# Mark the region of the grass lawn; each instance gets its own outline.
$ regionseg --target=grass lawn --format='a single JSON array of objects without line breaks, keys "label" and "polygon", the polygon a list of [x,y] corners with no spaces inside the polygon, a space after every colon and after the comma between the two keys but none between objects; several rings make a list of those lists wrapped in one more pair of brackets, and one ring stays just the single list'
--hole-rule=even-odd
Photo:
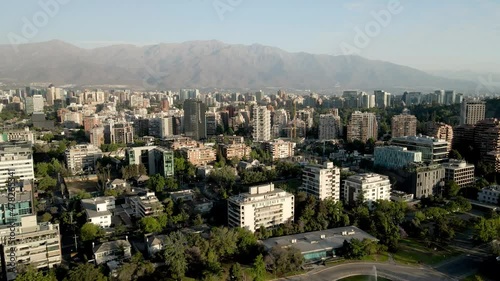
[{"label": "grass lawn", "polygon": [[438,249],[436,250],[427,248],[423,243],[413,239],[402,239],[400,242],[400,246],[398,251],[393,256],[395,261],[400,263],[407,264],[414,264],[423,263],[429,265],[435,265],[460,253],[452,250],[446,249]]},{"label": "grass lawn", "polygon": [[386,262],[387,261],[389,257],[387,253],[384,253],[380,254],[375,254],[363,257],[361,260],[366,261],[384,262]]}]

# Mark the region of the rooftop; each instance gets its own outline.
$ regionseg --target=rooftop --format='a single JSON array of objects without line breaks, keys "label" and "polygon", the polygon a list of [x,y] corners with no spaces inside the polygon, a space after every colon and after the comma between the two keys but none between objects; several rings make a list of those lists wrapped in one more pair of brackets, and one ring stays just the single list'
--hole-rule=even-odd
[{"label": "rooftop", "polygon": [[113,241],[105,242],[94,247],[93,248],[94,255],[96,253],[103,252],[114,251],[118,250],[122,247],[129,248],[131,247],[131,244],[126,240],[115,240],[117,241]]},{"label": "rooftop", "polygon": [[282,247],[293,247],[298,249],[303,254],[327,250],[336,249],[342,247],[345,240],[349,241],[354,238],[360,240],[368,239],[371,240],[378,241],[376,238],[354,226],[342,227],[318,231],[278,237],[267,239],[262,242],[267,249],[270,249],[275,246]]},{"label": "rooftop", "polygon": [[89,209],[85,209],[85,212],[88,218],[92,218],[104,216],[111,216],[111,212],[107,210],[103,211],[97,211]]}]

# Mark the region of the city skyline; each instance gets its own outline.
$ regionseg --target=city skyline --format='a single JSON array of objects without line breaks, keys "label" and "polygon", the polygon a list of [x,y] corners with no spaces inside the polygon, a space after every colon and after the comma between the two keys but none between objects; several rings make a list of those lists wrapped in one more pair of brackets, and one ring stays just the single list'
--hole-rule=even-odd
[{"label": "city skyline", "polygon": [[[442,1],[438,3],[429,1],[414,3],[403,1],[339,1],[334,3],[322,1],[313,7],[299,1],[288,2],[278,1],[271,3],[260,1],[229,0],[169,2],[150,1],[146,3],[124,2],[109,2],[66,0],[26,1],[21,5],[12,1],[6,4],[9,13],[0,20],[0,24],[5,28],[4,36],[0,37],[0,44],[39,42],[57,39],[86,48],[92,48],[120,44],[149,45],[160,43],[175,43],[196,40],[217,40],[231,44],[259,44],[281,48],[286,51],[336,55],[355,54],[371,59],[387,61],[428,71],[449,69],[482,72],[495,72],[500,60],[494,48],[499,42],[500,25],[495,22],[500,10],[500,4],[490,1]],[[35,26],[34,32],[29,33],[25,26],[31,24]],[[365,42],[359,41],[360,31],[366,33]]]}]

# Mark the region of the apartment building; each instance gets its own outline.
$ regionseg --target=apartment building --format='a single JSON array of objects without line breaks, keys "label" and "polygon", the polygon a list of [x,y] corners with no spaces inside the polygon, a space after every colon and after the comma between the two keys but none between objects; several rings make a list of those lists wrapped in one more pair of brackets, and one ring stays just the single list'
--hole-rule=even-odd
[{"label": "apartment building", "polygon": [[188,161],[195,166],[204,166],[215,161],[216,159],[216,152],[214,148],[210,147],[206,147],[202,145],[198,146],[200,147],[188,148],[183,148],[181,151],[184,156],[186,159]]},{"label": "apartment building", "polygon": [[187,137],[190,137],[198,141],[204,139],[206,139],[207,135],[206,120],[206,106],[203,102],[194,99],[191,99],[184,101],[184,107],[183,105],[184,113],[184,132]]},{"label": "apartment building", "polygon": [[441,140],[432,137],[419,135],[420,136],[410,136],[394,138],[391,141],[391,145],[405,147],[410,151],[418,151],[422,153],[422,161],[429,163],[441,163],[447,161],[448,157],[448,151],[449,143],[443,140]]},{"label": "apartment building", "polygon": [[418,151],[409,151],[406,147],[392,146],[385,146],[381,147],[375,147],[374,154],[374,165],[380,167],[388,169],[402,169],[406,167],[412,163],[418,163],[422,162],[422,153]]},{"label": "apartment building", "polygon": [[143,146],[141,147],[132,147],[127,149],[126,156],[126,162],[130,165],[138,165],[143,164],[148,172],[148,175],[160,174],[165,177],[174,176],[174,152],[171,150],[164,147],[158,146]]},{"label": "apartment building", "polygon": [[350,204],[357,201],[359,198],[363,198],[363,202],[367,203],[370,208],[374,208],[374,203],[378,200],[390,200],[391,192],[391,184],[388,176],[372,173],[364,173],[351,176],[346,179],[344,183],[344,199],[347,204]]},{"label": "apartment building", "polygon": [[254,141],[267,141],[271,139],[271,115],[269,111],[266,106],[255,106],[253,109],[253,134],[252,134]]},{"label": "apartment building", "polygon": [[391,120],[392,137],[416,136],[417,119],[415,116],[410,114],[408,109],[404,109],[402,114],[393,116]]},{"label": "apartment building", "polygon": [[[36,268],[50,268],[60,265],[62,260],[61,251],[61,242],[59,225],[48,222],[44,223],[37,223],[36,215],[26,216],[21,218],[21,225],[13,229],[9,227],[0,228],[0,244],[2,245],[0,253],[6,262],[2,264],[2,271],[4,280],[14,280],[16,275],[13,269],[22,266],[30,265]],[[13,248],[15,253],[14,261],[11,260],[11,254]],[[11,237],[15,237],[13,240]]]},{"label": "apartment building", "polygon": [[221,151],[222,155],[224,158],[229,160],[237,158],[238,159],[248,158],[251,152],[251,147],[250,147],[243,143],[236,143],[232,144],[229,144],[221,145]]},{"label": "apartment building", "polygon": [[142,195],[133,196],[126,198],[126,202],[131,209],[132,215],[139,219],[148,216],[155,216],[163,212],[163,206],[156,196],[154,192],[148,192]]},{"label": "apartment building", "polygon": [[377,141],[378,133],[378,123],[375,114],[372,113],[356,111],[352,113],[351,117],[347,126],[347,141],[352,142],[358,140],[364,142],[368,141],[371,138]]},{"label": "apartment building", "polygon": [[331,162],[327,162],[322,165],[316,165],[312,164],[304,167],[302,177],[302,183],[300,190],[305,192],[321,200],[332,199],[336,201],[340,200],[340,169]]},{"label": "apartment building", "polygon": [[72,174],[76,174],[84,172],[92,172],[92,173],[96,171],[96,164],[98,159],[102,158],[103,153],[100,149],[91,144],[80,144],[66,150],[65,155],[65,159],[67,167]]},{"label": "apartment building", "polygon": [[449,142],[448,143],[448,151],[450,151],[451,150],[453,141],[454,133],[453,127],[447,124],[438,122],[427,122],[425,125],[426,134],[431,137],[432,137]]},{"label": "apartment building", "polygon": [[486,105],[484,101],[472,100],[464,100],[461,105],[460,121],[460,125],[468,124],[469,125],[474,125],[478,122],[485,119],[485,117]]},{"label": "apartment building", "polygon": [[492,185],[494,186],[489,186],[482,189],[478,194],[478,201],[485,203],[490,204],[498,205],[500,202],[500,186],[498,185]]},{"label": "apartment building", "polygon": [[21,181],[28,180],[34,180],[34,172],[33,161],[32,148],[30,143],[22,142],[9,142],[7,143],[0,143],[0,190],[6,188],[6,183],[11,174],[16,177]]},{"label": "apartment building", "polygon": [[407,185],[407,192],[413,194],[416,199],[419,199],[423,197],[427,197],[431,195],[437,195],[442,193],[445,183],[445,170],[442,165],[438,164],[430,164],[428,165],[422,164],[418,165],[414,165],[410,171],[411,175],[410,178],[411,180],[409,185]]},{"label": "apartment building", "polygon": [[322,114],[320,115],[319,124],[319,140],[330,140],[339,138],[342,134],[342,127],[341,120],[340,116],[333,114]]},{"label": "apartment building", "polygon": [[295,142],[285,141],[281,139],[265,142],[263,144],[263,149],[268,152],[271,156],[273,161],[277,161],[276,160],[289,158],[294,156],[294,153],[296,144]]},{"label": "apartment building", "polygon": [[231,227],[242,227],[254,232],[262,226],[267,227],[273,227],[294,219],[294,198],[293,194],[288,193],[280,189],[275,189],[273,183],[250,187],[249,192],[233,196],[228,199],[228,225]]},{"label": "apartment building", "polygon": [[443,163],[442,165],[445,170],[445,181],[454,181],[462,188],[471,186],[474,182],[475,178],[474,177],[475,166],[465,161],[450,159],[449,163]]},{"label": "apartment building", "polygon": [[2,133],[0,133],[0,142],[21,142],[34,143],[34,136],[33,132],[30,131],[28,127],[27,127],[23,130],[11,130],[5,131]]}]

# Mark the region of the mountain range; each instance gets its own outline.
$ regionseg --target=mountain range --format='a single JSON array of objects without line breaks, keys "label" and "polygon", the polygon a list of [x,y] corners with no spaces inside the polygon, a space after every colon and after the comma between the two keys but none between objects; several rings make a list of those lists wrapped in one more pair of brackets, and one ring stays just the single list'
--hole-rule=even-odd
[{"label": "mountain range", "polygon": [[334,89],[355,89],[372,90],[377,89],[418,90],[453,89],[467,92],[476,88],[476,84],[471,81],[445,78],[427,73],[413,68],[382,61],[371,60],[358,56],[337,56],[287,52],[278,48],[255,44],[251,45],[240,45],[228,44],[218,41],[191,41],[182,43],[160,44],[147,46],[119,45],[90,49],[84,49],[59,40],[17,45],[0,45],[0,82],[9,83],[52,83],[56,85],[70,84],[84,87],[96,85],[122,85],[134,88],[157,89],[176,89],[186,87],[200,88],[263,89],[277,88],[292,89],[309,89],[317,91],[330,91]]}]

